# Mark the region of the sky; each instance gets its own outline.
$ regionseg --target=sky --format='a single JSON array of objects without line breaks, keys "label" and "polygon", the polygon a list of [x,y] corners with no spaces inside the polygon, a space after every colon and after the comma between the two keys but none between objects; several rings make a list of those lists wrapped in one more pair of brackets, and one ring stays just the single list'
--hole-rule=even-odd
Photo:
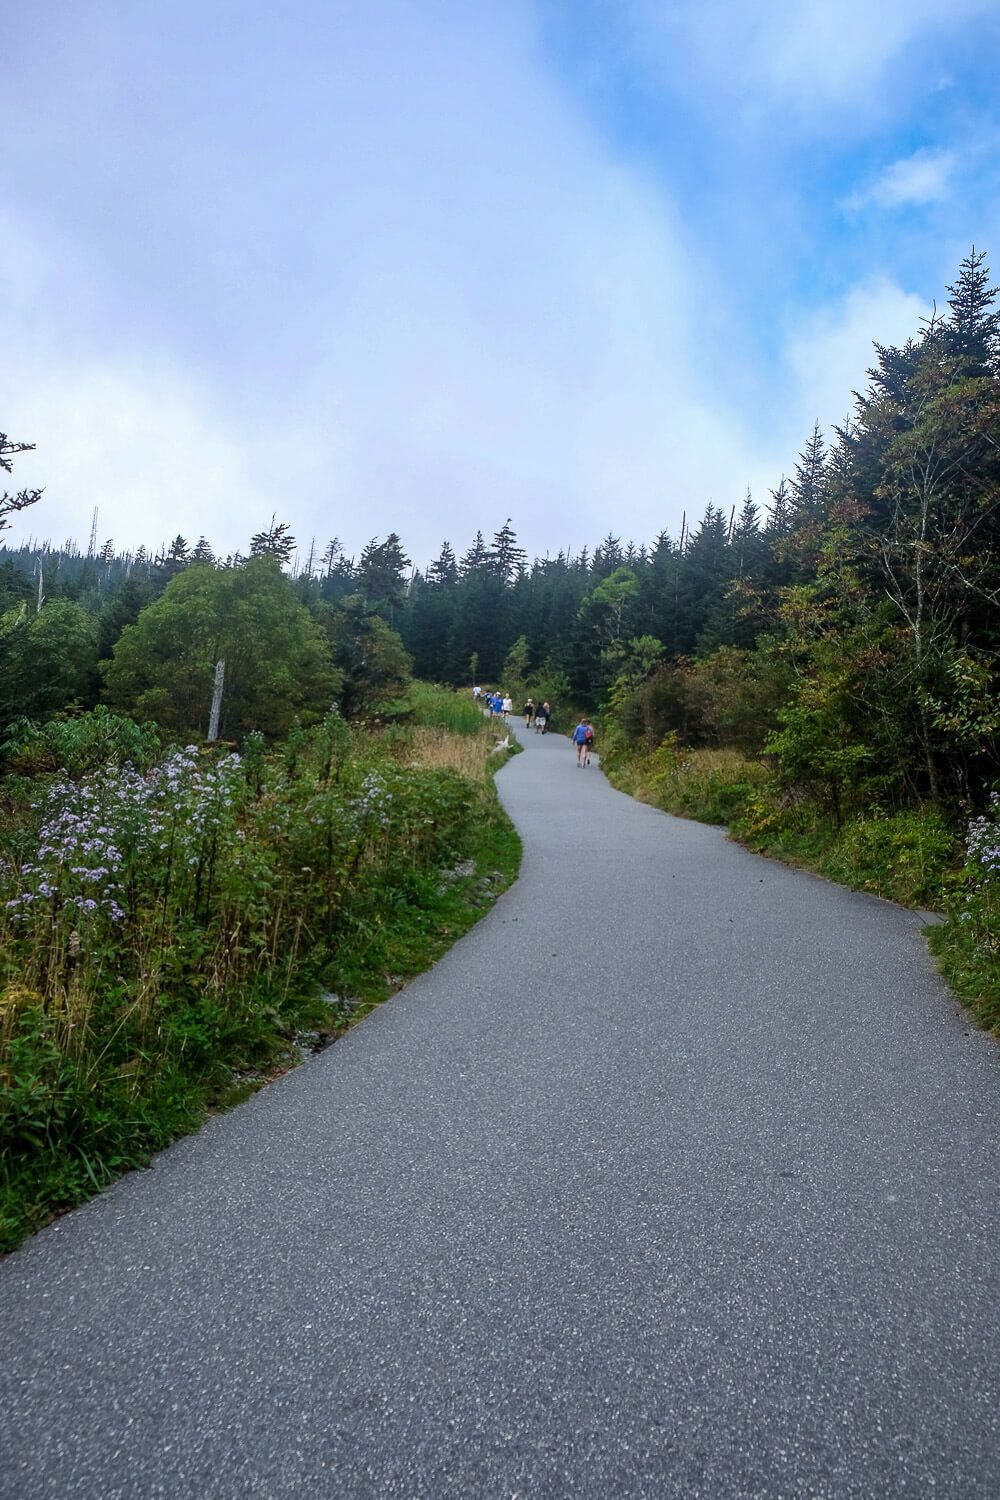
[{"label": "sky", "polygon": [[290,526],[304,555],[338,537],[348,555],[396,530],[416,567],[511,522],[530,557],[593,546],[608,532],[639,543],[697,522],[710,502],[727,512],[749,492],[763,508],[819,421],[828,437],[864,384],[873,346],[915,336],[974,243],[1000,268],[1000,4],[993,0],[441,0],[167,0],[1,0],[0,430],[37,448],[16,462],[13,483],[46,489],[3,538],[88,542],[95,507],[98,544],[156,549],[178,534],[235,553],[275,517]]}]

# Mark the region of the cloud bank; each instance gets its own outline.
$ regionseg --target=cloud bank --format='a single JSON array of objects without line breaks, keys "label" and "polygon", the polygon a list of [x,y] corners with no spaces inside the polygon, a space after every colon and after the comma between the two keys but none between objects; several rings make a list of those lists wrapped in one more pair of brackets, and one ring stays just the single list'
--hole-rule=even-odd
[{"label": "cloud bank", "polygon": [[530,553],[592,543],[609,528],[640,541],[753,489],[761,500],[793,459],[815,420],[840,421],[871,360],[871,338],[899,341],[917,330],[928,261],[877,237],[890,214],[925,211],[954,191],[958,161],[945,143],[915,145],[907,130],[883,132],[882,169],[846,160],[840,173],[866,211],[845,227],[845,187],[808,171],[814,134],[862,130],[874,94],[884,117],[902,61],[939,38],[949,15],[967,22],[983,10],[980,0],[915,0],[878,7],[801,5],[591,3],[571,9],[572,32],[593,26],[587,87],[577,86],[546,44],[550,6],[517,0],[501,7],[377,0],[363,7],[309,0],[252,13],[234,0],[181,0],[155,16],[138,0],[98,0],[66,8],[41,0],[12,25],[0,122],[7,144],[7,204],[0,223],[1,427],[39,449],[18,464],[17,483],[46,486],[46,497],[13,531],[85,540],[97,506],[100,539],[155,546],[179,532],[230,552],[277,514],[307,546],[338,534],[350,552],[395,529],[422,565],[447,537],[457,549],[510,516]]}]

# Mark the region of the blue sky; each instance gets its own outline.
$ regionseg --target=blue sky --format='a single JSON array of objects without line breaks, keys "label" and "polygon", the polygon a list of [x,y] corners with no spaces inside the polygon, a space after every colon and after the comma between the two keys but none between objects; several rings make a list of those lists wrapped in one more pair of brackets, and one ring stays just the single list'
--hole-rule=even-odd
[{"label": "blue sky", "polygon": [[1000,267],[1000,7],[992,0],[757,0],[506,0],[470,6],[467,0],[287,0],[281,8],[234,1],[6,0],[0,105],[5,187],[0,209],[0,429],[38,446],[14,471],[18,484],[45,484],[46,497],[7,534],[86,539],[96,505],[99,540],[156,546],[179,532],[234,551],[275,514],[307,545],[340,536],[349,554],[394,528],[422,567],[448,538],[458,551],[510,517],[531,555],[592,544],[610,529],[640,542],[751,492],[763,505],[813,428],[841,421],[870,361],[872,339],[899,343],[916,330],[974,242]]}]

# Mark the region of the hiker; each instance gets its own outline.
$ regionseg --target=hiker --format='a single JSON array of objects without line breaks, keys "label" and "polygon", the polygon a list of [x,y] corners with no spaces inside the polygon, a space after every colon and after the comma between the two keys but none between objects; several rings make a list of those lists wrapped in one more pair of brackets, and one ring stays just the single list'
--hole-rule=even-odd
[{"label": "hiker", "polygon": [[550,715],[550,706],[546,700],[536,709],[535,716],[535,729],[537,733],[545,734],[547,730],[547,726]]},{"label": "hiker", "polygon": [[525,728],[530,728],[535,714],[535,707],[532,699],[530,696],[526,701],[522,710],[524,718]]},{"label": "hiker", "polygon": [[513,702],[509,694],[504,695],[502,702],[502,706],[503,718],[505,723],[509,722],[509,715],[513,709]]},{"label": "hiker", "polygon": [[591,754],[595,741],[595,732],[589,719],[584,718],[584,722],[585,734],[583,752],[584,750],[583,761],[585,767],[589,766],[590,762]]},{"label": "hiker", "polygon": [[577,767],[584,766],[584,758],[587,732],[585,718],[581,717],[571,736],[571,742],[576,746]]}]

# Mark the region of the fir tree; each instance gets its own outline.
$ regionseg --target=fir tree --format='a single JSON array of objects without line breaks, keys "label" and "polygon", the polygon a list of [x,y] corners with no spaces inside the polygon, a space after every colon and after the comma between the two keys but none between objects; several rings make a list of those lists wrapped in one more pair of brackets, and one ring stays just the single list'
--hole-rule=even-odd
[{"label": "fir tree", "polygon": [[343,548],[339,538],[334,537],[329,542],[324,550],[321,560],[321,565],[324,571],[324,577],[329,578],[333,573],[339,560],[343,555]]},{"label": "fir tree", "polygon": [[998,291],[989,285],[989,273],[984,254],[977,254],[974,248],[961,264],[959,275],[954,285],[948,287],[950,316],[943,332],[949,352],[960,361],[963,374],[976,377],[985,375],[996,368],[1000,338],[1000,313],[994,310]]},{"label": "fir tree", "polygon": [[406,587],[405,575],[411,564],[403,549],[400,537],[393,531],[381,544],[373,537],[363,550],[355,574],[358,591],[369,607],[385,612],[392,624],[393,613],[402,604]]},{"label": "fir tree", "polygon": [[815,517],[822,513],[825,497],[826,448],[818,420],[817,419],[810,439],[795,465],[795,473],[790,485],[794,517]]},{"label": "fir tree", "polygon": [[517,545],[517,538],[511,524],[509,516],[504,525],[494,536],[492,546],[489,552],[489,562],[496,574],[506,583],[510,583],[524,572],[526,557],[525,551]]},{"label": "fir tree", "polygon": [[473,544],[463,556],[459,564],[459,573],[462,578],[488,567],[490,560],[490,554],[481,531],[477,531]]},{"label": "fir tree", "polygon": [[[10,524],[6,517],[11,514],[16,513],[36,503],[44,492],[40,489],[24,489],[14,494],[3,492],[0,496],[0,531],[6,529]],[[18,454],[35,450],[34,444],[10,440],[5,433],[0,432],[0,469],[8,473],[12,472],[13,465],[12,460]]]},{"label": "fir tree", "polygon": [[428,583],[437,586],[449,586],[455,584],[459,576],[456,558],[450,543],[446,540],[442,544],[439,556],[428,568],[427,579]]},{"label": "fir tree", "polygon": [[278,559],[282,566],[287,566],[295,549],[295,538],[290,531],[290,526],[286,523],[275,524],[275,516],[272,515],[270,529],[253,534],[250,545],[250,557],[272,556]]}]

